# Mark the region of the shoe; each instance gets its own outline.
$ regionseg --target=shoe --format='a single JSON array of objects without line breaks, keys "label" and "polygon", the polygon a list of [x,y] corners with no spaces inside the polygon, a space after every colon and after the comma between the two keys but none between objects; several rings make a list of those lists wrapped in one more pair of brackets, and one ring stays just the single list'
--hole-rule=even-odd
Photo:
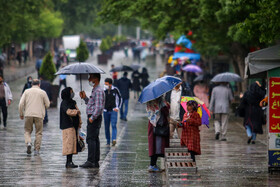
[{"label": "shoe", "polygon": [[216,133],[215,138],[217,140],[219,140],[219,137],[220,133]]},{"label": "shoe", "polygon": [[32,147],[31,143],[28,143],[27,148],[27,154],[31,154],[31,147]]},{"label": "shoe", "polygon": [[76,165],[72,162],[68,162],[70,163],[66,163],[66,168],[77,168],[79,166],[77,165]]},{"label": "shoe", "polygon": [[106,147],[110,147],[110,144],[106,144]]},{"label": "shoe", "polygon": [[226,138],[222,138],[221,141],[227,141],[227,139]]},{"label": "shoe", "polygon": [[156,166],[149,166],[148,169],[149,172],[162,172],[162,170],[155,165]]},{"label": "shoe", "polygon": [[36,156],[40,154],[39,151],[40,150],[34,150],[34,156]]},{"label": "shoe", "polygon": [[128,121],[127,118],[122,119],[125,121]]},{"label": "shoe", "polygon": [[252,135],[250,138],[249,136],[247,143],[250,144],[252,139]]},{"label": "shoe", "polygon": [[252,141],[252,144],[255,144],[255,141]]},{"label": "shoe", "polygon": [[115,146],[116,144],[116,140],[113,140],[112,142],[112,146]]},{"label": "shoe", "polygon": [[95,168],[99,168],[100,167],[98,162],[94,164],[95,166]]},{"label": "shoe", "polygon": [[88,161],[86,161],[83,165],[79,165],[79,167],[86,168],[95,168],[95,164],[92,163]]}]

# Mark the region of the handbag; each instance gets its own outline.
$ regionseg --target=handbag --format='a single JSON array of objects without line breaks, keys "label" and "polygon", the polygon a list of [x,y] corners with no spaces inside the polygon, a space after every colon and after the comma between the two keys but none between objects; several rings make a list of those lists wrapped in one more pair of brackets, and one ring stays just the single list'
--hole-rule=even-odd
[{"label": "handbag", "polygon": [[77,146],[77,152],[83,152],[85,149],[85,144],[83,140],[78,137]]},{"label": "handbag", "polygon": [[156,127],[154,127],[153,131],[154,135],[159,136],[168,137],[170,132],[168,123],[166,123],[166,121],[162,113],[161,112],[160,117],[157,122]]}]

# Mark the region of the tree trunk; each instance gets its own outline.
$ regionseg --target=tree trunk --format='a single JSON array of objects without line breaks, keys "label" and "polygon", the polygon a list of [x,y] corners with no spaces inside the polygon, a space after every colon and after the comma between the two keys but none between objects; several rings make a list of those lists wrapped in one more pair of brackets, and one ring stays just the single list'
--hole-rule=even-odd
[{"label": "tree trunk", "polygon": [[240,44],[236,42],[234,42],[231,47],[231,55],[233,60],[233,64],[237,74],[239,74],[244,81],[241,82],[239,86],[241,89],[240,91],[244,93],[247,89],[247,79],[244,79],[245,71],[245,57],[248,55],[249,49],[248,49]]}]

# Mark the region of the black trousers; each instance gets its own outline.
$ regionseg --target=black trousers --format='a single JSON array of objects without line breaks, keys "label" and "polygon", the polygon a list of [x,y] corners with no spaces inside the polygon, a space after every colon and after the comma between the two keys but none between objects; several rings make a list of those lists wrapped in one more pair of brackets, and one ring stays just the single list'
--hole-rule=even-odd
[{"label": "black trousers", "polygon": [[[102,115],[101,115],[91,123],[87,119],[87,136],[86,141],[88,145],[88,161],[92,163],[98,163],[100,159],[100,148],[99,133],[101,125],[102,119]],[[88,117],[90,117],[89,115]]]},{"label": "black trousers", "polygon": [[[7,109],[6,102],[5,98],[1,99],[0,100],[0,106],[2,111],[3,117],[3,123],[6,128],[7,120],[7,116],[8,114]],[[1,120],[0,122],[1,124]]]},{"label": "black trousers", "polygon": [[64,85],[66,89],[67,85],[66,84],[66,79],[62,79],[64,80],[60,80],[59,83],[59,92],[60,90],[62,85]]}]

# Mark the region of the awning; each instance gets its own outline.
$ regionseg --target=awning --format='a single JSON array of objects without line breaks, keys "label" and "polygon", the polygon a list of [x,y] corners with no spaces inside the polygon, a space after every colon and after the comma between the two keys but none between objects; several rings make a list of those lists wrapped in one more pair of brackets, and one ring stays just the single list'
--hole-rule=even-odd
[{"label": "awning", "polygon": [[252,77],[261,77],[265,76],[267,71],[272,69],[280,67],[280,45],[276,45],[276,46],[271,47],[260,50],[254,52],[248,53],[248,55],[245,59],[245,78]]}]

